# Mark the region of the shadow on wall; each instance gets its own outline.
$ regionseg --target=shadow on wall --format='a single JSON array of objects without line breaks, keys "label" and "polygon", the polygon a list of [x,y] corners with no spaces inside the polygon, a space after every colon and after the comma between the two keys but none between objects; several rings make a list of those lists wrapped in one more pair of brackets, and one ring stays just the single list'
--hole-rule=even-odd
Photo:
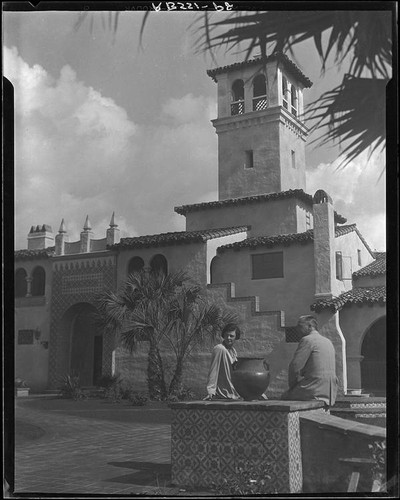
[{"label": "shadow on wall", "polygon": [[289,364],[292,358],[295,347],[287,343],[285,339],[275,345],[274,349],[265,358],[270,366],[270,383],[266,393],[268,397],[278,397],[287,389],[288,369]]},{"label": "shadow on wall", "polygon": [[139,462],[131,461],[129,462],[109,462],[109,465],[116,467],[127,469],[126,473],[120,476],[108,479],[107,481],[112,482],[122,483],[145,486],[160,486],[169,483],[171,479],[171,464],[164,464],[148,462]]}]

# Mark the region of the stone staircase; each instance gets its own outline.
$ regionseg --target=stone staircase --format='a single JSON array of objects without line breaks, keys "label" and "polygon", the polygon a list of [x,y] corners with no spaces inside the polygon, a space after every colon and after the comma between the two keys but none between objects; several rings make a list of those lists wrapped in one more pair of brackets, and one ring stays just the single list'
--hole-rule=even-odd
[{"label": "stone staircase", "polygon": [[346,396],[338,397],[336,403],[330,410],[330,414],[336,416],[346,419],[381,427],[386,427],[386,397],[373,397],[363,394],[359,396]]}]

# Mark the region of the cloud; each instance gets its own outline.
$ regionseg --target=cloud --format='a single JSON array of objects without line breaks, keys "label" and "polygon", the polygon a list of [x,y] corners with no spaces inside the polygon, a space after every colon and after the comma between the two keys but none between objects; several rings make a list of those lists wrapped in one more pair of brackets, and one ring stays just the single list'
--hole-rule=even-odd
[{"label": "cloud", "polygon": [[313,170],[307,172],[307,192],[314,194],[317,189],[324,189],[333,199],[335,210],[347,218],[349,223],[356,223],[360,231],[373,249],[384,250],[386,246],[386,183],[384,171],[384,155],[374,154],[369,160],[366,152],[344,168],[337,170],[335,164],[320,164]]},{"label": "cloud", "polygon": [[[64,217],[72,242],[78,239],[88,213],[91,221],[95,238],[103,238],[113,211],[123,235],[155,234],[161,232],[185,230],[185,218],[174,213],[174,206],[217,199],[217,136],[209,120],[216,117],[216,99],[190,94],[165,100],[150,126],[136,123],[121,106],[80,80],[74,69],[67,65],[62,68],[59,75],[52,75],[40,65],[29,66],[15,50],[4,47],[4,74],[13,82],[15,93],[15,194],[16,248],[26,248],[26,237],[32,225],[51,224],[55,233]],[[366,156],[356,160],[343,170],[336,171],[333,165],[320,164],[316,169],[307,172],[307,192],[312,193],[323,187],[332,197],[337,211],[358,225],[361,232],[373,248],[385,249],[385,179],[377,180],[383,168],[382,157],[374,156],[368,163]]]},{"label": "cloud", "polygon": [[78,79],[76,72],[68,65],[63,67],[58,76],[51,75],[40,65],[30,66],[20,57],[16,49],[4,47],[4,74],[14,84],[15,100],[15,192],[16,248],[26,248],[26,237],[31,225],[50,224],[56,233],[62,218],[65,219],[71,241],[78,239],[88,213],[97,239],[104,237],[112,212],[116,212],[116,221],[124,235],[150,234],[184,229],[185,219],[173,212],[174,206],[200,199],[215,189],[217,184],[217,147],[216,136],[209,120],[215,116],[215,100],[191,94],[165,102],[154,125],[146,126],[135,123],[121,106]]}]

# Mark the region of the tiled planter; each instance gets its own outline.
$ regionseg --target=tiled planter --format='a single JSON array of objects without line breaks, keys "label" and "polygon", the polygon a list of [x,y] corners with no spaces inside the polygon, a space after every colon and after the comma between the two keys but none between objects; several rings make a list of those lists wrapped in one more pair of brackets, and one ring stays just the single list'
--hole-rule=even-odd
[{"label": "tiled planter", "polygon": [[323,403],[316,401],[305,402],[283,401],[221,402],[197,401],[193,402],[172,403],[173,417],[171,432],[172,447],[171,454],[173,484],[185,487],[209,487],[213,484],[221,485],[224,480],[235,475],[235,468],[247,465],[256,466],[271,462],[274,468],[274,480],[273,489],[280,493],[297,493],[302,491],[302,464],[300,442],[299,413],[310,412],[322,412]]}]

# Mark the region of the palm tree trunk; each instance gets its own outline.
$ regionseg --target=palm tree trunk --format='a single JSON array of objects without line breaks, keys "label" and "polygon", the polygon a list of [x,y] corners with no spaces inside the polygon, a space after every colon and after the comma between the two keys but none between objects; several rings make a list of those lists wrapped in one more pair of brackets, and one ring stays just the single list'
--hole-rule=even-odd
[{"label": "palm tree trunk", "polygon": [[178,359],[176,365],[173,377],[169,386],[168,394],[170,395],[179,390],[182,388],[183,366],[183,357],[182,359]]},{"label": "palm tree trunk", "polygon": [[157,344],[154,342],[150,341],[150,346],[148,356],[147,378],[148,384],[149,395],[150,399],[155,400],[161,400],[165,399],[167,394],[162,361],[160,353]]}]

